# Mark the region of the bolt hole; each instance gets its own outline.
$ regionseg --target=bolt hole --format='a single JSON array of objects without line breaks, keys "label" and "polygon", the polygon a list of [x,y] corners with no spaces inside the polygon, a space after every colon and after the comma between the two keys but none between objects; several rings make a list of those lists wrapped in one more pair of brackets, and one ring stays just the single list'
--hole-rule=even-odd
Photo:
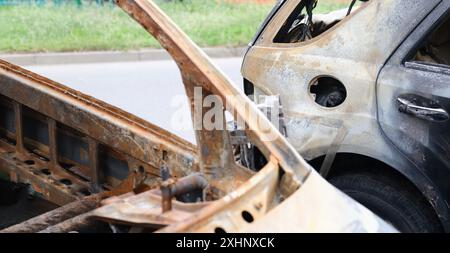
[{"label": "bolt hole", "polygon": [[62,179],[58,181],[65,185],[67,185],[67,186],[72,184],[72,181],[68,179]]},{"label": "bolt hole", "polygon": [[223,228],[219,227],[216,227],[214,230],[215,233],[226,233],[226,232]]},{"label": "bolt hole", "polygon": [[244,211],[241,213],[242,217],[246,222],[251,223],[254,221],[253,215],[249,212],[248,211]]},{"label": "bolt hole", "polygon": [[144,166],[139,166],[138,169],[139,173],[144,173],[145,171],[143,167]]},{"label": "bolt hole", "polygon": [[45,168],[40,170],[41,172],[42,173],[46,175],[50,175],[51,173],[49,169]]},{"label": "bolt hole", "polygon": [[28,165],[33,165],[36,163],[32,160],[27,160],[24,162]]}]

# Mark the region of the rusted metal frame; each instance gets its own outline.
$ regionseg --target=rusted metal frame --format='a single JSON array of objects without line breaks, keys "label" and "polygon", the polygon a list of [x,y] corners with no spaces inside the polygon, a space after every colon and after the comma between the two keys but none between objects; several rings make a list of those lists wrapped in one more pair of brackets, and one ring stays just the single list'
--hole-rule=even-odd
[{"label": "rusted metal frame", "polygon": [[[89,184],[77,176],[70,173],[58,166],[58,167],[51,169],[51,161],[43,160],[39,156],[26,150],[21,154],[15,150],[15,146],[1,140],[0,141],[0,150],[5,150],[8,152],[0,152],[0,170],[1,170],[9,174],[12,181],[17,182],[21,182],[30,184],[33,190],[40,194],[45,198],[59,205],[64,205],[84,196],[89,193]],[[63,179],[67,182],[70,182],[69,185],[65,185]]]},{"label": "rusted metal frame", "polygon": [[[12,181],[18,182],[22,182],[30,184],[32,190],[36,192],[46,199],[59,205],[63,205],[89,194],[90,194],[88,185],[77,176],[70,173],[58,165],[57,140],[57,126],[55,120],[48,118],[44,119],[48,127],[49,145],[47,146],[29,139],[25,140],[23,129],[23,106],[18,102],[11,100],[10,103],[14,109],[15,117],[14,121],[15,127],[15,133],[10,133],[4,129],[7,139],[12,137],[16,139],[16,145],[6,142],[0,143],[0,147],[3,146],[10,151],[0,155],[0,163],[5,165],[0,166],[0,169],[9,174]],[[48,155],[42,154],[43,150],[48,150]],[[36,145],[40,147],[40,152],[35,149]],[[5,98],[0,97],[3,103]],[[28,147],[24,148],[26,142]],[[46,155],[50,159],[45,158]]]},{"label": "rusted metal frame", "polygon": [[88,227],[93,225],[95,221],[95,220],[92,219],[92,215],[90,211],[85,213],[66,220],[53,226],[48,227],[38,232],[39,233],[66,233],[81,230]]},{"label": "rusted metal frame", "polygon": [[205,177],[200,173],[195,173],[184,177],[177,181],[169,179],[163,182],[160,187],[162,201],[161,203],[162,209],[162,213],[169,212],[172,208],[172,198],[182,194],[185,194],[195,190],[199,189],[203,191],[209,184]]},{"label": "rusted metal frame", "polygon": [[58,151],[57,144],[58,146],[57,135],[57,124],[55,120],[50,118],[47,119],[48,125],[49,145],[49,157],[50,161],[49,164],[51,169],[55,169],[59,166],[58,161]]},{"label": "rusted metal frame", "polygon": [[49,212],[10,227],[0,231],[0,233],[33,233],[42,231],[61,232],[68,232],[87,227],[93,224],[94,220],[90,219],[92,215],[91,211],[98,207],[103,199],[127,193],[132,192],[135,187],[135,183],[142,182],[145,178],[140,175],[146,173],[144,172],[140,173],[136,172],[130,174],[128,178],[122,181],[120,185],[110,191],[106,191],[77,200],[67,204]]},{"label": "rusted metal frame", "polygon": [[14,113],[15,119],[15,128],[16,144],[17,153],[22,154],[24,153],[24,146],[23,127],[23,122],[22,105],[16,102],[13,102]]},{"label": "rusted metal frame", "polygon": [[[249,170],[238,166],[235,162],[229,134],[226,128],[225,115],[222,111],[223,122],[220,123],[224,126],[222,131],[218,129],[208,130],[204,129],[201,124],[206,112],[210,108],[204,108],[195,104],[204,100],[211,93],[206,90],[202,90],[202,96],[200,101],[195,101],[194,90],[197,87],[189,77],[183,76],[183,81],[185,85],[186,92],[190,101],[192,115],[194,122],[197,144],[198,142],[200,168],[202,173],[210,180],[212,194],[218,197],[223,196],[228,192],[247,180],[252,174]],[[195,119],[200,119],[200,125],[196,126],[199,122],[195,122]],[[197,112],[198,108],[202,108],[202,112]]]},{"label": "rusted metal frame", "polygon": [[[50,163],[41,164],[38,168],[47,168],[58,174],[69,175],[66,171],[58,165],[57,143],[57,128],[58,122],[68,126],[79,126],[84,129],[74,129],[85,135],[89,145],[89,166],[91,186],[85,187],[86,182],[80,182],[74,177],[64,176],[73,182],[72,188],[76,190],[89,189],[93,192],[100,191],[103,178],[102,172],[99,167],[98,152],[99,139],[107,139],[102,143],[112,150],[118,150],[128,163],[131,171],[140,167],[144,168],[152,175],[157,175],[154,165],[167,163],[174,168],[173,173],[178,176],[183,176],[197,170],[196,155],[192,152],[193,146],[185,141],[141,120],[119,110],[94,99],[78,93],[63,86],[6,62],[0,61],[0,80],[2,84],[0,94],[13,101],[13,107],[15,111],[17,129],[22,129],[22,109],[22,103],[45,116],[42,120],[48,124],[50,146],[42,147],[39,151],[44,152],[43,156],[49,157]],[[5,165],[0,168],[10,173],[15,181],[29,183],[47,199],[59,205],[63,205],[77,199],[79,192],[68,191],[68,187],[36,171],[30,172],[27,165],[18,166],[16,161],[12,161],[12,157],[21,157],[22,162],[35,156],[23,148],[21,154],[14,155],[2,154],[0,158]],[[24,143],[22,131],[16,131],[20,134],[12,137],[17,138],[19,144]],[[137,183],[133,181],[126,187],[121,187],[122,191],[128,191]],[[97,105],[98,110],[91,110],[92,105]],[[112,147],[105,144],[113,143]],[[94,132],[100,129],[99,134]],[[17,145],[12,148],[22,147]],[[164,156],[167,161],[162,161]]]},{"label": "rusted metal frame", "polygon": [[[227,196],[215,201],[192,203],[181,203],[175,200],[173,204],[173,209],[161,212],[162,202],[162,192],[157,190],[147,191],[137,195],[130,193],[114,198],[108,199],[104,201],[104,206],[92,211],[92,217],[98,219],[108,222],[126,224],[135,227],[149,227],[156,228],[163,225],[168,225],[158,232],[213,232],[220,229],[230,232],[238,232],[243,229],[253,221],[243,219],[243,213],[251,214],[252,219],[257,220],[264,216],[274,205],[278,204],[277,193],[277,189],[279,186],[279,167],[275,159],[270,159],[267,165],[247,182],[239,187]],[[189,176],[179,180],[183,190],[188,190],[198,186],[201,188],[206,185],[202,179],[197,182],[191,180]],[[175,188],[173,192],[180,192]],[[139,205],[135,206],[137,202]]]},{"label": "rusted metal frame", "polygon": [[173,199],[172,203],[172,209],[167,212],[161,212],[161,206],[162,198],[159,188],[139,193],[131,192],[106,199],[102,201],[102,206],[92,211],[93,218],[106,222],[111,223],[126,224],[132,226],[153,228],[154,229],[180,222],[193,215],[199,210],[211,204],[213,202],[208,201],[192,203],[186,203]]},{"label": "rusted metal frame", "polygon": [[0,60],[0,80],[2,84],[1,94],[49,117],[64,125],[70,126],[81,133],[94,139],[99,143],[132,157],[155,168],[159,168],[162,162],[162,153],[166,154],[168,164],[176,175],[182,176],[198,170],[196,156],[193,145],[170,133],[139,118],[107,104],[26,70],[6,62]]},{"label": "rusted metal frame", "polygon": [[[233,177],[235,171],[231,165],[233,162],[232,152],[230,142],[227,133],[222,130],[216,130],[208,131],[204,130],[196,130],[196,137],[198,145],[198,153],[201,158],[200,161],[201,172],[208,176],[213,186],[220,188],[224,186],[229,186],[232,184],[222,183],[225,179],[219,175],[227,174],[235,180],[231,182],[238,181],[238,177]],[[171,39],[166,41],[166,36],[164,28],[160,27],[158,23],[160,21],[169,20],[163,13],[158,13],[164,17],[152,19],[153,18],[147,18],[137,2],[116,1],[118,5],[131,15],[159,40],[162,46],[166,48],[169,53],[171,53],[180,68],[182,68],[184,62],[189,62],[188,55],[176,54],[181,50],[175,47],[179,47]],[[193,119],[196,114],[202,119],[204,114],[195,111],[194,88],[201,83],[197,75],[188,76],[184,75],[182,70],[182,76],[186,91],[190,100]],[[208,90],[203,90],[202,95],[203,98],[209,94]],[[195,71],[189,68],[188,72]],[[190,79],[195,76],[195,80]],[[226,189],[221,190],[226,192]],[[220,182],[213,182],[217,180]],[[165,41],[165,43],[160,41]]]},{"label": "rusted metal frame", "polygon": [[[89,193],[86,183],[57,165],[57,157],[56,122],[51,119],[47,119],[48,123],[49,137],[49,154],[50,160],[45,159],[29,151],[25,147],[25,140],[23,130],[23,108],[21,104],[15,101],[11,102],[14,113],[14,118],[15,132],[13,136],[16,140],[15,145],[6,141],[0,140],[0,149],[10,151],[0,153],[0,169],[9,174],[12,181],[19,182],[29,183],[34,191],[41,195],[45,198],[59,205],[63,205],[75,200]],[[5,135],[8,136],[8,131]]]},{"label": "rusted metal frame", "polygon": [[[228,95],[238,95],[238,100],[231,99],[233,109],[237,112],[238,116],[242,117],[250,127],[256,128],[255,135],[256,139],[264,134],[258,130],[258,120],[267,126],[274,128],[257,109],[249,107],[253,110],[256,110],[256,119],[249,118],[245,109],[251,102],[245,100],[246,98],[230,85],[229,81],[219,72],[211,64],[193,44],[188,40],[184,36],[172,23],[168,22],[170,26],[161,28],[156,25],[153,26],[157,38],[162,42],[163,46],[167,46],[168,50],[174,57],[180,67],[187,90],[200,84],[205,89],[214,94],[219,95],[224,99]],[[267,143],[263,143],[267,148],[268,152],[276,156],[280,159],[272,158],[272,160],[280,160],[286,164],[285,169],[286,174],[294,176],[294,172],[297,172],[297,176],[304,176],[299,178],[293,178],[299,185],[302,180],[304,180],[310,168],[301,163],[304,162],[294,151],[294,156],[289,157],[291,149],[289,145],[286,147],[284,139],[279,143],[282,149],[279,146],[267,145]],[[28,104],[26,105],[40,112],[45,111],[47,116],[54,116],[51,118],[58,118],[58,114],[62,111],[67,114],[70,109],[75,109],[74,114],[68,114],[71,115],[76,115],[83,119],[83,113],[86,108],[72,107],[66,105],[70,103],[60,103],[62,102],[57,100],[51,101],[61,105],[63,109],[61,111],[57,111],[59,106],[55,106],[47,112],[44,108],[52,108],[45,105],[48,98],[47,96],[43,99],[39,98],[40,104],[38,105]],[[90,214],[85,214],[66,221],[59,225],[59,228],[50,231],[63,231],[86,223],[87,218]],[[253,180],[254,185],[250,183],[242,185],[236,192],[247,193],[253,193],[256,188],[265,186],[258,180]],[[224,131],[222,131],[219,145],[211,146],[213,152],[222,152],[227,145],[226,140],[228,137]],[[177,41],[175,44],[170,38],[174,36],[168,36],[164,32],[168,31],[171,33],[175,31],[175,35],[180,35],[176,33],[181,33],[181,41]],[[134,2],[128,1],[129,4],[134,4],[137,2],[141,4],[156,8],[156,15],[163,15],[153,3],[138,1]],[[208,217],[208,213],[214,214],[214,208],[207,208],[203,214],[198,217],[199,219],[204,220]],[[80,120],[68,119],[63,119],[65,124],[72,125],[83,128],[84,124],[69,124],[71,123],[75,123]],[[223,203],[215,206],[215,208],[223,209],[230,207],[229,203]],[[11,97],[14,93],[12,85],[6,87],[6,91],[9,91],[8,97]],[[14,98],[26,102],[25,94],[15,94],[20,96]],[[99,124],[104,128],[108,128],[112,124],[108,121]],[[221,160],[215,160],[223,165],[223,161],[228,162],[225,164],[233,166],[229,159]],[[269,167],[271,172],[278,172],[278,166]],[[273,175],[269,178],[276,184],[278,177]],[[177,50],[165,44],[168,42],[172,42]],[[54,90],[46,90],[45,87],[40,87],[48,93],[54,93]],[[254,177],[259,178],[265,174],[263,173],[259,173]],[[162,22],[168,19],[160,18],[160,23],[168,23],[166,22]],[[179,145],[174,145],[173,149],[178,151]],[[88,122],[93,120],[88,117],[84,117]],[[268,192],[273,195],[274,193],[274,189],[272,189]],[[239,171],[240,167],[236,166],[234,170]],[[55,88],[55,86],[50,85],[46,88]],[[117,145],[112,145],[113,148],[119,149]],[[209,142],[206,140],[200,138],[202,142]],[[82,132],[87,129],[76,129]],[[205,132],[201,132],[202,135],[208,136]],[[242,108],[239,102],[244,102]],[[284,161],[285,158],[291,158],[287,161]],[[22,87],[22,90],[26,90],[26,87]],[[93,108],[89,108],[91,113]],[[131,128],[136,125],[133,125],[128,127]],[[272,164],[277,164],[277,162],[272,162]],[[103,138],[107,139],[107,137],[101,136]],[[182,47],[178,47],[179,43]],[[57,97],[53,96],[49,99]],[[295,164],[299,166],[291,166]],[[268,198],[267,201],[271,199],[272,198]],[[187,41],[189,42],[183,45]],[[152,165],[158,165],[157,163]],[[225,165],[220,167],[226,167]]]},{"label": "rusted metal frame", "polygon": [[164,181],[160,188],[161,194],[161,198],[162,200],[161,205],[162,209],[162,213],[168,212],[168,211],[172,210],[172,194],[171,190],[172,190],[170,186],[164,184]]},{"label": "rusted metal frame", "polygon": [[[269,121],[252,103],[248,98],[232,85],[230,80],[221,72],[217,69],[199,48],[158,8],[156,4],[151,1],[139,0],[134,1],[116,0],[117,4],[131,16],[159,41],[162,46],[169,52],[180,68],[187,91],[191,87],[200,86],[213,94],[218,95],[231,106],[231,113],[244,120],[250,128],[254,130],[254,137],[258,138],[251,141],[260,142],[266,138],[265,133],[261,129],[267,129],[275,135],[275,140],[262,143],[266,150],[278,160],[290,182],[298,187],[307,177],[311,168],[287,141]],[[250,117],[249,112],[250,112],[257,117]],[[204,144],[201,142],[197,144],[201,147]],[[201,141],[205,141],[203,138],[197,138]]]},{"label": "rusted metal frame", "polygon": [[[28,152],[25,150],[29,150],[33,153],[38,155],[41,159],[46,160],[56,160],[54,159],[50,159],[51,153],[52,152],[56,155],[58,148],[56,144],[48,145],[33,139],[29,138],[24,134],[22,129],[21,133],[24,145],[15,145],[18,152],[23,154]],[[52,131],[50,131],[50,127],[49,118],[36,112],[37,114],[29,113],[31,112],[26,110],[20,109],[23,110],[22,117],[21,116],[23,122],[27,116],[28,117],[47,125],[49,132],[48,136],[52,137],[49,141],[57,144],[56,139],[56,135],[52,134]],[[75,161],[63,156],[58,156],[58,161],[61,163],[70,164],[74,164],[79,172],[75,173],[79,176],[84,179],[90,179],[90,171],[88,167]],[[24,107],[22,105],[6,97],[0,95],[0,104],[10,109],[14,112],[14,104],[17,104],[20,108]],[[65,126],[58,125],[56,133],[63,133],[67,136],[71,136],[82,140],[83,138],[73,134],[72,132],[64,128]],[[8,140],[19,139],[19,137],[13,132],[0,128],[1,134]],[[21,121],[17,120],[13,120],[13,124],[16,124]],[[19,151],[19,146],[26,146],[26,148],[22,147],[22,152]],[[18,128],[18,126],[14,127],[20,129],[20,123]],[[50,147],[55,147],[52,151],[50,148]],[[51,167],[56,167],[54,166],[48,166]]]},{"label": "rusted metal frame", "polygon": [[[49,167],[48,163],[41,161],[36,157],[31,160],[32,155],[26,153],[21,156],[17,153],[13,152],[9,152],[5,153],[0,153],[0,170],[1,170],[9,174],[11,181],[30,184],[33,190],[40,194],[46,199],[50,200],[58,205],[64,205],[78,199],[78,191],[83,188],[83,182],[79,181],[73,175],[65,175],[59,178],[66,178],[72,181],[74,185],[68,186],[64,185],[53,177],[49,177],[41,172],[40,170]],[[30,166],[25,162],[33,160],[36,164]],[[0,141],[0,150],[4,144],[4,143]],[[22,161],[20,157],[25,157],[26,161]]]},{"label": "rusted metal frame", "polygon": [[98,142],[91,138],[88,139],[89,151],[89,157],[91,173],[91,190],[94,192],[100,192],[101,190],[101,185],[103,180],[103,176],[99,166]]},{"label": "rusted metal frame", "polygon": [[[68,219],[60,219],[61,222],[57,223],[54,222],[38,232],[43,233],[61,233],[79,230],[87,227],[93,225],[94,221],[94,212],[90,211],[93,209],[92,206],[98,204],[102,196],[103,197],[107,195],[105,194],[101,195],[96,195],[95,202],[91,202],[87,208],[83,208],[85,212],[77,212],[77,216],[73,217],[73,215]],[[209,184],[202,175],[198,173],[195,173],[188,176],[184,177],[177,181],[167,187],[169,194],[168,199],[164,199],[163,193],[161,196],[161,201],[163,209],[164,209],[164,205],[168,205],[169,208],[165,207],[168,210],[163,210],[163,213],[171,210],[172,204],[172,197],[189,192],[192,190],[199,188],[203,189]],[[62,208],[66,212],[72,207],[79,206],[72,203]],[[108,194],[110,196],[115,193],[112,192]]]},{"label": "rusted metal frame", "polygon": [[[263,146],[262,150],[267,157],[271,155],[271,165],[275,164],[276,166],[267,165],[265,171],[276,172],[277,177],[272,174],[268,177],[276,186],[278,181],[278,161],[285,170],[284,182],[291,186],[289,194],[295,191],[308,176],[311,168],[296,152],[260,111],[252,105],[250,100],[240,93],[222,73],[216,69],[198,47],[182,32],[170,20],[153,2],[140,0],[134,1],[120,1],[116,2],[121,7],[151,33],[172,56],[177,63],[181,71],[187,94],[192,106],[192,114],[195,121],[195,111],[193,91],[195,86],[201,87],[209,94],[219,95],[231,108],[231,113],[237,117],[244,119],[247,126],[253,129],[252,140]],[[229,200],[231,196],[257,194],[253,191],[263,186],[261,178],[265,172],[259,172],[247,183],[240,186],[224,198],[220,199],[210,206],[203,209],[185,221],[174,224],[161,230],[162,232],[185,231],[193,231],[196,224],[200,224],[196,228],[204,227],[209,223],[219,222],[220,218],[219,213],[228,211],[234,208],[240,208],[239,204]],[[212,143],[208,138],[209,133],[203,129],[196,132],[197,140],[199,147],[201,171],[209,172],[207,165],[212,161],[223,166],[224,162],[229,160],[227,153],[220,159],[214,158],[210,161],[207,156],[201,154],[203,146],[210,148],[206,151],[220,155],[228,151],[229,137],[225,136],[216,137]],[[264,133],[261,129],[268,129],[275,134],[275,139],[264,143]],[[275,186],[267,191],[269,196],[266,201],[276,203],[274,199],[275,193]],[[227,165],[233,164],[228,162]]]},{"label": "rusted metal frame", "polygon": [[7,228],[0,231],[0,233],[33,233],[38,232],[52,226],[79,215],[90,211],[97,207],[103,197],[103,194],[95,194],[97,195],[92,195],[53,210],[23,222]]},{"label": "rusted metal frame", "polygon": [[238,232],[251,222],[244,220],[241,213],[246,212],[250,213],[255,220],[265,215],[273,206],[277,204],[276,195],[276,189],[279,183],[279,167],[277,161],[272,157],[264,168],[256,174],[247,182],[225,197],[213,202],[204,208],[198,211],[189,218],[185,220],[158,230],[158,232],[215,232],[219,229],[229,232]]}]

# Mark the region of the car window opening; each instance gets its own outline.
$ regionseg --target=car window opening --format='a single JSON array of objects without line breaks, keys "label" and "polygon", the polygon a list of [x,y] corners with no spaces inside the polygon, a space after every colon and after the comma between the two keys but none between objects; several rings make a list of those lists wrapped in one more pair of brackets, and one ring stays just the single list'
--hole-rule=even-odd
[{"label": "car window opening", "polygon": [[[358,8],[355,5],[357,0],[349,0],[349,7],[337,10],[325,14],[317,13],[313,13],[318,4],[318,0],[306,0],[299,3],[299,4],[290,15],[274,39],[274,43],[294,43],[307,41],[318,36],[333,27],[352,12]],[[358,0],[364,2],[368,2],[368,0]]]},{"label": "car window opening", "polygon": [[427,38],[424,44],[419,48],[418,52],[414,55],[413,61],[428,63],[433,64],[440,64],[450,66],[450,33],[448,32],[450,29],[450,17],[447,17],[445,21]]}]

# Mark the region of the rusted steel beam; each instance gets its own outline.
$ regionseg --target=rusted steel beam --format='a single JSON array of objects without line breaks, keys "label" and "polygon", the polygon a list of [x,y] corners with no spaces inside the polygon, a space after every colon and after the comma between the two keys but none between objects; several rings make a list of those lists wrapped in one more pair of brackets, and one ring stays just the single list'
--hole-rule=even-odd
[{"label": "rusted steel beam", "polygon": [[171,188],[170,186],[165,184],[165,182],[164,181],[160,187],[162,201],[161,203],[162,209],[162,213],[168,212],[168,211],[172,210],[172,197]]},{"label": "rusted steel beam", "polygon": [[[195,122],[196,118],[202,119],[207,108],[201,112],[196,111],[196,102],[202,102],[204,98],[212,93],[213,86],[207,76],[204,75],[204,69],[198,68],[198,64],[193,64],[194,61],[200,58],[194,54],[199,54],[203,55],[203,52],[196,47],[170,20],[165,14],[160,11],[153,2],[148,1],[117,1],[117,4],[135,19],[157,39],[160,43],[172,56],[181,70],[183,81],[185,85],[185,89],[191,104],[192,115],[196,132],[196,139],[199,146],[198,153],[201,170],[211,181],[211,185],[222,190],[224,192],[234,188],[249,178],[252,174],[240,167],[233,165],[234,161],[230,140],[226,128],[209,130],[204,129],[200,121],[200,126],[198,127],[199,122]],[[203,87],[202,96],[198,101],[194,101],[194,91],[195,87]],[[211,71],[216,72],[216,68],[211,68],[205,71]],[[225,126],[224,120],[221,125]],[[152,16],[148,15],[151,11]]]},{"label": "rusted steel beam", "polygon": [[[242,182],[249,178],[250,174],[245,173],[232,165],[234,162],[234,157],[228,132],[225,127],[222,130],[218,129],[206,130],[202,123],[206,113],[211,107],[206,107],[204,108],[202,104],[198,105],[196,103],[203,103],[208,95],[213,95],[204,89],[200,98],[195,99],[194,91],[197,86],[186,80],[182,80],[185,84],[185,89],[191,104],[191,109],[197,141],[200,147],[198,152],[201,172],[211,180],[212,185],[223,190],[228,190],[223,186],[234,186],[229,183],[223,183],[223,180],[228,176],[233,178],[235,182]],[[226,125],[224,112],[222,112],[222,122],[219,123],[223,126]],[[198,112],[198,108],[202,108],[202,112]]]},{"label": "rusted steel beam", "polygon": [[[167,15],[163,13],[153,1],[139,0],[132,1],[124,0],[116,0],[117,4],[154,36],[159,42],[171,55],[180,69],[188,96],[191,102],[194,101],[193,92],[193,87],[202,87],[204,91],[221,97],[222,101],[226,101],[230,111],[236,118],[244,119],[246,124],[254,133],[251,140],[258,146],[263,146],[262,151],[267,151],[266,156],[274,156],[279,162],[285,172],[286,181],[293,185],[292,189],[298,188],[307,177],[312,169],[270,122],[242,92],[238,90],[224,74],[219,70],[215,66],[199,47],[194,44],[191,39],[174,24]],[[214,165],[228,161],[226,154],[219,154],[218,150],[228,152],[228,137],[217,138],[211,141],[218,141],[214,145],[208,141],[208,132],[202,128],[197,134],[198,145],[208,147],[207,151],[219,156],[224,155],[226,161],[217,159]],[[200,162],[203,171],[207,171],[208,157],[203,156]],[[228,171],[234,172],[234,178],[238,180],[241,171],[237,169],[232,170],[228,167]],[[272,137],[267,142],[268,132]],[[195,116],[195,110],[191,114]]]},{"label": "rusted steel beam", "polygon": [[92,214],[89,212],[82,214],[66,220],[53,226],[47,227],[47,228],[40,231],[38,232],[41,233],[67,233],[69,232],[81,230],[92,225],[96,221],[92,219]]},{"label": "rusted steel beam", "polygon": [[162,164],[162,153],[166,155],[167,164],[172,168],[174,174],[181,176],[197,171],[197,158],[194,145],[152,124],[122,110],[31,72],[4,61],[0,60],[0,77],[1,85],[0,94],[5,96],[54,120],[61,124],[71,127],[83,134],[92,138],[104,145],[126,156],[132,157],[155,168],[159,168]]},{"label": "rusted steel beam", "polygon": [[53,210],[23,222],[7,228],[0,231],[0,233],[35,233],[57,224],[66,220],[72,218],[90,211],[97,207],[102,199],[104,194],[95,194],[97,195],[92,195]]},{"label": "rusted steel beam", "polygon": [[[92,192],[99,192],[105,187],[111,189],[118,185],[123,178],[112,178],[111,174],[106,178],[100,164],[105,165],[106,154],[112,155],[123,162],[128,174],[139,168],[154,176],[158,175],[157,169],[162,163],[172,167],[174,176],[182,177],[198,170],[197,156],[193,145],[174,135],[128,113],[14,65],[0,60],[0,100],[4,106],[2,110],[10,108],[14,114],[14,123],[15,130],[0,128],[4,142],[0,141],[0,147],[10,151],[0,153],[0,169],[10,174],[13,181],[30,183],[37,192],[42,193],[45,198],[59,205],[64,205]],[[61,132],[66,136],[71,136],[81,143],[86,143],[88,147],[75,150],[81,159],[85,159],[85,164],[69,159],[58,154]],[[26,115],[27,123],[40,121],[41,129],[48,127],[48,143],[44,140],[39,142],[23,134],[23,120]],[[7,139],[16,139],[16,144],[12,143]],[[26,164],[26,161],[34,162],[37,164]],[[68,164],[68,169],[63,167],[63,163]],[[72,168],[78,171],[75,175]]]},{"label": "rusted steel beam", "polygon": [[[49,166],[48,162],[39,160],[39,158],[28,153],[21,154],[13,152],[0,152],[0,170],[9,174],[12,181],[17,182],[22,182],[30,185],[34,191],[40,194],[45,198],[58,205],[64,205],[74,201],[81,197],[78,192],[81,189],[87,187],[86,183],[69,174],[65,173],[61,170],[53,170],[50,177],[41,171],[50,167]],[[59,179],[69,179],[73,185],[67,186],[58,181]],[[0,141],[0,150],[11,150],[11,147]]]},{"label": "rusted steel beam", "polygon": [[13,102],[14,113],[15,119],[15,126],[16,144],[17,153],[22,154],[24,153],[24,146],[23,127],[23,120],[22,105],[16,102]]},{"label": "rusted steel beam", "polygon": [[101,171],[99,167],[99,163],[98,144],[94,139],[90,138],[89,138],[88,142],[89,146],[89,157],[91,173],[91,188],[93,192],[99,192],[101,189],[101,181],[103,178]]},{"label": "rusted steel beam", "polygon": [[55,169],[58,165],[58,149],[57,144],[58,146],[57,135],[57,124],[55,120],[50,118],[48,118],[47,123],[48,121],[48,125],[49,145],[49,150],[50,168]]}]

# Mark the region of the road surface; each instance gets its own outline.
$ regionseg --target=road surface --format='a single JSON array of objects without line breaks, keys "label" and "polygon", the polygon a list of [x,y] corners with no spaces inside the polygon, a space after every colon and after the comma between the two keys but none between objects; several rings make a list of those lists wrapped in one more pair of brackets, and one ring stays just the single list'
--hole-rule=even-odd
[{"label": "road surface", "polygon": [[[34,66],[24,66],[25,68],[104,101],[131,113],[163,128],[189,141],[196,143],[190,120],[190,113],[187,106],[187,101],[180,74],[175,62],[168,60],[164,61],[125,62],[107,63]],[[241,58],[221,58],[212,61],[242,90],[242,78],[240,72]],[[188,119],[188,124],[181,126],[177,123],[181,113]],[[184,107],[179,103],[185,103]]]}]

